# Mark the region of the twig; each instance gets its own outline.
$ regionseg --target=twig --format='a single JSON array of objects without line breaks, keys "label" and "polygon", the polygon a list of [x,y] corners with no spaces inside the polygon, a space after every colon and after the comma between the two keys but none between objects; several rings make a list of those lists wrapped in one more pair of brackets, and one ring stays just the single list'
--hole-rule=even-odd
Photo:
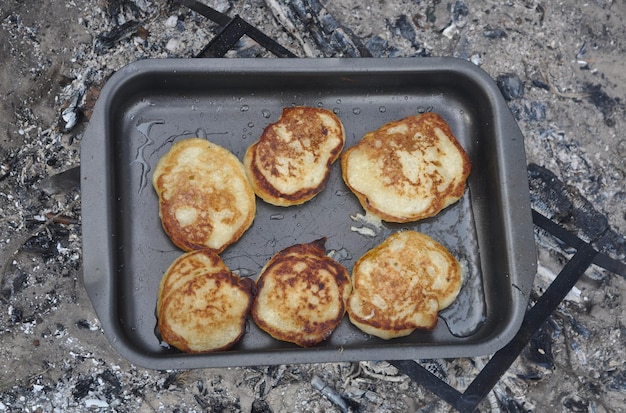
[{"label": "twig", "polygon": [[[32,231],[21,237],[15,238],[8,245],[6,250],[8,255],[2,259],[3,264],[0,270],[0,286],[2,284],[10,263],[16,254],[17,255],[27,241],[32,237],[42,231],[47,229],[51,224],[58,221],[60,217],[63,217],[66,212],[71,210],[75,206],[79,199],[75,199],[69,204],[65,210],[53,215],[47,215],[47,220]],[[8,301],[0,294],[0,298],[4,303],[8,304]]]},{"label": "twig", "polygon": [[314,52],[312,48],[299,33],[299,30],[295,26],[291,20],[286,14],[285,10],[280,4],[277,0],[265,0],[265,2],[278,22],[278,23],[282,25],[293,38],[297,40],[300,44],[304,51],[306,56],[311,57],[315,56]]},{"label": "twig", "polygon": [[560,97],[572,99],[580,99],[589,96],[589,93],[579,92],[569,93],[565,92],[561,92],[551,81],[549,77],[545,72],[541,71],[541,75],[543,80],[549,87],[550,92]]},{"label": "twig", "polygon": [[[38,376],[42,375],[46,373],[51,370],[51,367],[48,367],[38,372],[33,373],[27,377],[20,379],[23,382],[29,383]],[[11,377],[6,380],[1,382],[0,383],[0,391],[4,391],[9,388],[8,387],[16,384],[15,381],[15,377]]]},{"label": "twig", "polygon": [[311,382],[312,387],[319,391],[323,396],[340,409],[343,413],[347,413],[349,410],[348,406],[346,402],[340,394],[330,387],[319,377],[315,375],[312,379]]}]

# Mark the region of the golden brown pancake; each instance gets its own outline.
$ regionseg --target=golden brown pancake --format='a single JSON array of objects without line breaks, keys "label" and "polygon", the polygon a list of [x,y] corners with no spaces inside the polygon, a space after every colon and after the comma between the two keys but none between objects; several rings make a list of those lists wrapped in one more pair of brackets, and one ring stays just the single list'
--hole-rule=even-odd
[{"label": "golden brown pancake", "polygon": [[447,307],[456,299],[462,284],[462,274],[460,265],[447,249],[426,235],[415,231],[403,231],[391,235],[385,241],[362,256],[354,266],[352,278],[353,291],[348,300],[347,309],[351,322],[364,332],[385,339],[389,339],[408,335],[417,329],[431,330],[436,326],[438,311]]},{"label": "golden brown pancake", "polygon": [[180,255],[177,259],[172,262],[161,279],[159,290],[157,305],[157,313],[158,313],[162,299],[166,298],[169,293],[176,290],[190,280],[199,274],[206,273],[213,273],[230,272],[229,269],[218,255],[209,249],[197,250],[192,252]]},{"label": "golden brown pancake", "polygon": [[324,189],[329,178],[331,166],[336,160],[343,148],[345,137],[343,125],[334,113],[325,108],[297,107],[284,108],[280,118],[265,128],[259,140],[249,147],[244,157],[244,163],[247,175],[256,194],[266,202],[279,206],[287,206],[301,204],[311,199]]},{"label": "golden brown pancake", "polygon": [[412,116],[385,124],[377,130],[366,134],[359,143],[346,150],[341,158],[342,176],[346,184],[357,197],[364,209],[386,221],[393,222],[409,222],[431,217],[439,213],[442,209],[455,202],[463,195],[466,181],[471,169],[471,164],[467,155],[452,133],[446,122],[436,113],[426,113],[421,115]]},{"label": "golden brown pancake", "polygon": [[300,244],[289,247],[274,255],[263,269],[257,283],[257,294],[254,300],[251,312],[253,319],[258,326],[276,339],[294,343],[303,347],[313,346],[329,337],[345,315],[345,302],[351,291],[350,279],[344,267],[325,255],[324,245],[325,239],[306,244]]},{"label": "golden brown pancake", "polygon": [[242,164],[231,152],[220,146],[201,138],[193,138],[179,141],[158,161],[152,177],[154,187],[159,197],[159,211],[163,228],[174,244],[185,251],[208,248],[219,253],[239,239],[252,223],[256,212],[255,196],[246,176]]},{"label": "golden brown pancake", "polygon": [[218,351],[228,349],[240,340],[244,333],[246,320],[252,301],[253,282],[239,277],[231,273],[216,253],[208,249],[185,253],[170,266],[163,277],[160,287],[157,302],[158,329],[163,341],[185,352],[197,353]]}]

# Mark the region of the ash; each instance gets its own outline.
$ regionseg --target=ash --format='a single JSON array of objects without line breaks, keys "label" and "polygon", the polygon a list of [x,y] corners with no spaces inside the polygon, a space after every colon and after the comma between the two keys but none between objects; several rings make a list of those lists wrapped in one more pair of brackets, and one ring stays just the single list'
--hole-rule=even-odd
[{"label": "ash", "polygon": [[[80,143],[100,88],[118,68],[142,58],[196,57],[220,27],[175,2],[143,0],[46,0],[36,8],[11,0],[0,4],[0,92],[0,239],[1,245],[0,316],[0,411],[133,411],[308,412],[324,411],[445,412],[452,408],[383,361],[180,371],[154,371],[135,367],[115,353],[104,336],[81,282],[81,206],[79,189],[62,182],[51,190],[44,179],[79,164]],[[626,142],[624,137],[626,80],[623,69],[626,44],[623,31],[626,9],[624,2],[490,1],[401,1],[368,3],[353,1],[218,0],[206,3],[230,16],[239,15],[300,57],[397,56],[456,56],[480,66],[496,79],[525,137],[532,205],[615,259],[625,260]],[[551,411],[613,412],[623,409],[626,391],[624,278],[592,266],[482,403],[479,410],[496,412]],[[572,252],[538,230],[539,267],[532,299],[542,293]],[[466,388],[489,357],[451,360],[421,360],[422,365],[459,390]],[[245,37],[226,57],[272,57],[263,49]]]}]

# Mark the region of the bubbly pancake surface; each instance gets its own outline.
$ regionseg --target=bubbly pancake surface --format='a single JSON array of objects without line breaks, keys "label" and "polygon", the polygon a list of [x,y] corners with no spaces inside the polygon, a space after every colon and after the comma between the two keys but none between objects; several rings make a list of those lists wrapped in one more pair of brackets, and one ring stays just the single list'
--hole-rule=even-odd
[{"label": "bubbly pancake surface", "polygon": [[237,343],[244,334],[246,318],[251,307],[253,283],[241,279],[229,271],[218,255],[210,250],[198,250],[181,255],[169,268],[162,279],[157,300],[158,329],[162,339],[167,343],[185,352],[198,353],[225,350]]},{"label": "bubbly pancake surface", "polygon": [[446,248],[425,234],[410,230],[394,233],[378,246],[370,250],[360,258],[354,266],[352,278],[353,290],[348,300],[347,309],[351,322],[364,332],[385,339],[389,339],[408,335],[417,329],[432,329],[436,326],[438,312],[451,304],[457,297],[462,285],[462,277],[461,266]]},{"label": "bubbly pancake surface", "polygon": [[332,111],[321,108],[300,106],[284,108],[281,117],[275,122],[267,126],[258,140],[248,148],[243,161],[250,181],[256,194],[265,201],[273,205],[282,206],[299,205],[311,199],[324,189],[329,178],[332,163],[336,161],[344,146],[345,134],[342,122]]},{"label": "bubbly pancake surface", "polygon": [[466,181],[471,169],[471,161],[452,133],[447,123],[436,113],[426,113],[390,122],[376,130],[368,133],[355,145],[346,150],[341,157],[342,176],[346,184],[357,197],[364,209],[389,222],[410,222],[433,216],[449,205],[457,201],[463,194]]},{"label": "bubbly pancake surface", "polygon": [[251,310],[252,318],[258,326],[276,339],[294,343],[303,347],[313,346],[329,337],[345,315],[345,304],[351,290],[349,275],[343,266],[325,255],[324,246],[325,238],[308,244],[300,244],[289,247],[274,255],[263,269],[257,283],[257,293]]},{"label": "bubbly pancake surface", "polygon": [[153,185],[159,197],[159,211],[163,228],[174,244],[185,251],[207,248],[220,252],[239,239],[252,223],[256,212],[255,196],[246,176],[241,162],[227,149],[199,137],[179,141],[158,161],[152,177]]}]

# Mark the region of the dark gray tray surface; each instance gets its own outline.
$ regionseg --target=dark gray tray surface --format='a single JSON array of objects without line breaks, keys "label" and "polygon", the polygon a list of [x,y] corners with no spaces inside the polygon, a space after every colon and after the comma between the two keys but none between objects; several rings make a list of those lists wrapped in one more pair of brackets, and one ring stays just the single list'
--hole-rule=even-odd
[{"label": "dark gray tray surface", "polygon": [[[470,356],[493,353],[506,344],[519,328],[526,306],[536,263],[522,135],[495,84],[483,71],[468,62],[446,58],[411,59],[249,59],[147,60],[134,63],[118,71],[103,88],[81,147],[84,261],[84,282],[105,331],[115,348],[132,362],[151,368],[185,368],[381,359],[409,359]],[[276,252],[288,246],[327,237],[327,249],[350,271],[357,258],[395,231],[411,228],[428,234],[449,248],[467,268],[467,280],[458,300],[444,312],[434,332],[418,331],[405,338],[387,341],[368,336],[350,324],[347,317],[329,339],[315,348],[305,349],[272,339],[250,322],[243,340],[230,351],[200,355],[182,354],[161,344],[155,332],[155,306],[159,280],[170,263],[182,253],[166,237],[159,222],[157,197],[151,185],[151,172],[159,158],[179,139],[201,136],[231,150],[240,159],[268,123],[276,121],[283,107],[294,105],[318,106],[333,110],[344,123],[348,148],[366,133],[389,121],[429,110],[442,114],[473,161],[473,169],[464,198],[434,218],[411,224],[385,224],[380,229],[354,218],[364,211],[342,181],[339,162],[334,165],[327,188],[310,202],[298,207],[279,208],[257,200],[257,217],[248,232],[221,255],[229,268],[255,280],[261,267]]]}]

